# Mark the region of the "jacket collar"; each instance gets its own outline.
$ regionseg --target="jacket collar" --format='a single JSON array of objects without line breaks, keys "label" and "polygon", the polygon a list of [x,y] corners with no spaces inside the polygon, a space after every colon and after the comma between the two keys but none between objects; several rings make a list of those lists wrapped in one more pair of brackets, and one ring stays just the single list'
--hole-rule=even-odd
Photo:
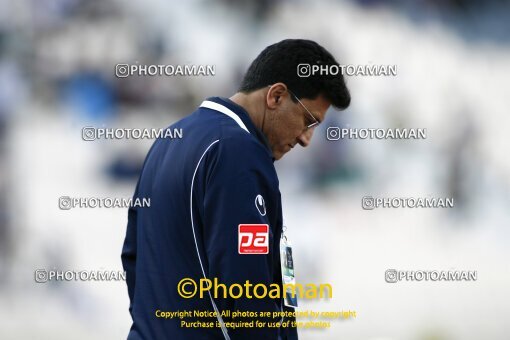
[{"label": "jacket collar", "polygon": [[[249,115],[244,108],[227,98],[221,97],[211,97],[206,100],[220,105],[226,108],[237,116],[232,118],[240,125],[240,127],[246,130],[247,129],[249,133],[255,136],[256,138],[267,150],[274,162],[274,158],[268,142],[267,138],[254,124],[251,119]],[[236,118],[240,118],[240,123]],[[230,114],[223,112],[224,113],[230,116]],[[204,105],[205,101],[202,106],[208,107]]]}]

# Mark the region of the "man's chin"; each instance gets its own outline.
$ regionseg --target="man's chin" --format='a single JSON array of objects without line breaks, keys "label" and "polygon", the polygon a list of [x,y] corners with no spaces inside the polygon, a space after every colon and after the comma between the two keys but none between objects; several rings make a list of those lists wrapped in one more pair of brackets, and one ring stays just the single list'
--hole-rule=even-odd
[{"label": "man's chin", "polygon": [[279,160],[283,158],[283,156],[287,154],[287,153],[293,149],[292,145],[288,144],[287,145],[281,146],[276,150],[273,149],[272,153],[275,160]]},{"label": "man's chin", "polygon": [[275,151],[277,152],[273,152],[273,156],[275,160],[276,161],[282,159],[284,155],[286,155],[288,151]]}]

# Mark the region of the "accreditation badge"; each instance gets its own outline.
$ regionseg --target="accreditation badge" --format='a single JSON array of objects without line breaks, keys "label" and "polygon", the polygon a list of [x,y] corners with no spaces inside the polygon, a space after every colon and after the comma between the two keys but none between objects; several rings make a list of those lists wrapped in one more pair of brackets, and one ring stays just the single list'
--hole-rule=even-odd
[{"label": "accreditation badge", "polygon": [[280,241],[280,258],[281,262],[282,282],[284,285],[284,295],[285,293],[284,302],[285,306],[290,307],[298,307],[297,300],[297,296],[295,288],[294,262],[293,260],[292,247],[290,241],[289,242],[283,232]]}]

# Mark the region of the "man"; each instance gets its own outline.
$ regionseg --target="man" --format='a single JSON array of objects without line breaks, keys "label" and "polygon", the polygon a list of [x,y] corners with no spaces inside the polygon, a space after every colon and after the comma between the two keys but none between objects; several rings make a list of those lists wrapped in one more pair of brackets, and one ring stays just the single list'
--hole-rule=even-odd
[{"label": "man", "polygon": [[[184,298],[177,290],[181,280],[190,278],[197,283],[202,279],[215,280],[229,288],[233,284],[271,285],[283,283],[279,246],[282,236],[282,210],[278,179],[273,163],[298,144],[305,147],[309,144],[315,127],[323,121],[330,104],[342,110],[350,104],[350,96],[341,74],[333,76],[313,75],[302,77],[298,74],[298,64],[339,65],[329,52],[315,42],[307,40],[285,40],[266,48],[251,64],[237,93],[230,98],[210,97],[193,113],[170,127],[182,130],[182,139],[158,139],[149,152],[136,188],[134,198],[151,198],[151,208],[133,208],[129,210],[127,231],[122,254],[122,262],[126,271],[131,313],[133,323],[127,339],[297,339],[297,330],[291,327],[280,327],[286,319],[249,314],[242,321],[260,321],[259,327],[237,327],[235,323],[240,320],[227,311],[278,312],[294,310],[284,306],[283,298],[257,298],[224,296],[221,289],[218,297],[210,290],[201,297]],[[268,251],[243,253],[241,247],[250,243],[247,239],[241,240],[241,224],[268,225],[259,244]],[[191,323],[197,320],[196,316],[161,316],[163,312],[190,311],[207,311],[211,317],[201,319],[204,323]],[[206,326],[212,320],[215,327]]]}]

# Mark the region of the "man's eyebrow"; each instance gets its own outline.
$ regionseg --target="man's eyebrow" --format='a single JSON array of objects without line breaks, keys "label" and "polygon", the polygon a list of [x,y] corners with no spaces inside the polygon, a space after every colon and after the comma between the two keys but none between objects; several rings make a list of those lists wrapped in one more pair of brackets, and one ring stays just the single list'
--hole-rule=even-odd
[{"label": "man's eyebrow", "polygon": [[[316,121],[320,123],[318,124],[322,123],[322,120],[318,118],[319,116],[318,114],[311,110],[310,110],[306,108],[308,107],[304,106],[305,111],[306,111],[309,113],[304,116],[308,117],[307,120],[308,121],[309,121],[313,122],[315,121],[312,121],[312,117],[316,120]],[[311,117],[310,117],[310,115],[313,116]]]},{"label": "man's eyebrow", "polygon": [[320,116],[315,113],[316,112],[310,111],[314,118],[320,123],[322,123],[323,120],[322,120],[318,118]]}]

